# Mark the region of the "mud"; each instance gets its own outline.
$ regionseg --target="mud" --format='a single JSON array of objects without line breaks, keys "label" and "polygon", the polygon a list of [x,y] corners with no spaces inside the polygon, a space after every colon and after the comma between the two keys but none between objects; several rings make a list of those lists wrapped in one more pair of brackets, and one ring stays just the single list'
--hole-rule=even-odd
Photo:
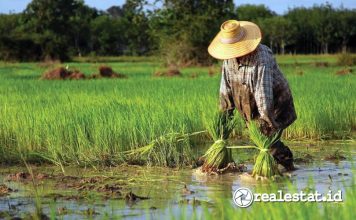
[{"label": "mud", "polygon": [[149,197],[139,196],[131,192],[127,193],[125,196],[125,200],[131,202],[141,200],[145,200],[149,199]]},{"label": "mud", "polygon": [[294,160],[295,163],[310,163],[312,162],[314,158],[311,154],[307,153],[302,153],[302,154],[295,157]]},{"label": "mud", "polygon": [[38,180],[42,180],[50,178],[50,175],[42,173],[39,173],[35,175],[32,177],[30,173],[24,172],[17,172],[19,173],[8,174],[10,175],[6,176],[5,181],[27,181]]},{"label": "mud", "polygon": [[246,171],[246,166],[243,164],[237,164],[233,162],[234,163],[228,163],[226,167],[219,169],[220,168],[208,167],[204,167],[204,165],[198,168],[194,171],[195,174],[200,175],[219,175],[227,173],[239,173]]},{"label": "mud", "polygon": [[[231,199],[232,194],[238,187],[247,187],[254,191],[263,188],[263,192],[267,192],[271,188],[269,183],[264,184],[262,179],[257,181],[250,176],[253,166],[253,162],[249,162],[256,152],[252,151],[234,151],[234,157],[238,164],[245,164],[244,172],[227,172],[220,175],[209,175],[199,172],[203,175],[198,175],[190,169],[173,169],[154,167],[124,165],[116,167],[100,167],[96,169],[72,168],[66,168],[66,175],[63,175],[57,167],[32,166],[32,172],[28,172],[26,168],[9,167],[0,169],[0,183],[5,183],[6,187],[11,189],[6,196],[0,198],[0,218],[19,218],[25,216],[33,216],[36,210],[35,195],[39,196],[41,203],[41,209],[44,216],[50,216],[52,212],[60,219],[101,219],[105,218],[142,219],[147,219],[147,214],[154,219],[166,219],[168,210],[172,210],[172,213],[181,213],[182,205],[188,206],[188,214],[192,208],[201,210],[203,206],[213,207],[217,199]],[[307,143],[301,144],[288,143],[297,158],[302,158],[296,161],[297,170],[292,172],[283,171],[284,177],[276,181],[280,190],[288,190],[291,184],[298,190],[315,189],[322,193],[331,190],[340,190],[344,193],[346,188],[354,186],[353,174],[354,170],[353,162],[356,158],[356,146],[353,142],[336,144],[331,147],[323,141],[322,144]],[[326,156],[339,154],[347,159],[337,162],[325,160]],[[202,148],[200,152],[205,152],[207,148]],[[313,178],[312,187],[309,178]],[[33,173],[34,178],[29,174]],[[342,150],[338,152],[342,145]]]},{"label": "mud", "polygon": [[12,192],[14,192],[14,190],[10,188],[6,185],[4,184],[0,184],[0,197],[2,196],[6,196],[10,194]]},{"label": "mud", "polygon": [[[79,192],[85,192],[89,191],[91,192],[95,191],[96,192],[101,193],[105,196],[115,196],[115,198],[122,198],[122,194],[121,191],[126,184],[122,182],[115,182],[113,178],[102,177],[98,176],[90,177],[66,176],[62,174],[53,175],[41,173],[35,174],[33,176],[27,172],[18,172],[16,173],[12,173],[7,175],[4,180],[8,182],[20,182],[26,184],[34,184],[38,185],[44,181],[53,181],[55,188],[65,190],[70,189],[75,190]],[[53,194],[53,198],[63,198],[71,200],[80,199],[82,196],[65,196]],[[6,188],[0,188],[1,190]],[[7,192],[12,192],[11,190]]]}]

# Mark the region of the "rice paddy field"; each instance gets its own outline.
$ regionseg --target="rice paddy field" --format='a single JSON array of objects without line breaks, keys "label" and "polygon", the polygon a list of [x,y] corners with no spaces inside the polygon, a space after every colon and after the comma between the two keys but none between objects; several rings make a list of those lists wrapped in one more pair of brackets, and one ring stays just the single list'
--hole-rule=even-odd
[{"label": "rice paddy field", "polygon": [[[259,219],[263,218],[284,219],[292,215],[297,219],[314,218],[332,218],[355,219],[352,209],[356,203],[355,196],[354,165],[356,145],[356,66],[348,67],[336,65],[336,56],[277,56],[281,70],[289,82],[293,94],[298,120],[285,131],[282,138],[292,149],[300,169],[291,174],[291,180],[276,186],[243,183],[234,175],[202,179],[192,176],[192,168],[196,167],[196,162],[212,141],[208,134],[202,133],[182,142],[165,146],[144,157],[127,156],[126,152],[146,145],[163,135],[171,133],[187,134],[206,130],[203,121],[214,116],[218,108],[218,95],[220,80],[220,67],[181,67],[182,77],[153,77],[154,73],[165,68],[154,58],[108,58],[92,59],[78,58],[61,66],[79,70],[87,75],[98,72],[99,65],[108,65],[116,72],[124,74],[128,77],[123,79],[47,80],[40,80],[42,73],[59,64],[33,63],[0,63],[0,182],[17,191],[0,198],[0,219],[31,215],[35,219],[40,219],[42,214],[51,219],[76,219],[80,218],[103,219],[142,219],[146,218],[203,219]],[[257,191],[271,191],[281,188],[288,190],[319,189],[326,191],[331,188],[343,190],[346,199],[342,203],[323,204],[313,203],[258,203],[247,209],[238,209],[232,202],[232,193],[238,186],[248,186]],[[230,139],[231,143],[248,143],[247,129],[239,117],[238,123]],[[254,150],[234,151],[233,157],[236,162],[246,164],[249,171],[253,162]],[[140,198],[132,205],[122,193],[132,191],[150,199]],[[69,183],[63,187],[56,184],[67,181]],[[163,180],[165,195],[161,194]],[[347,68],[351,73],[341,74]],[[67,194],[79,196],[70,199]],[[81,181],[83,185],[74,185]],[[73,176],[73,181],[66,179]]]}]

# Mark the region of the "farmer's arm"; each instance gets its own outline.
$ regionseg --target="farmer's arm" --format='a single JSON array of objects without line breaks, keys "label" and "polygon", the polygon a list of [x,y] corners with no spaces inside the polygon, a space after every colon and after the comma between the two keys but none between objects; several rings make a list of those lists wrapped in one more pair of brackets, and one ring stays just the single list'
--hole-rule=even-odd
[{"label": "farmer's arm", "polygon": [[276,129],[280,126],[275,122],[275,117],[273,111],[273,71],[270,64],[262,64],[257,66],[258,69],[257,72],[255,84],[255,89],[254,96],[258,110],[261,119],[267,123],[269,127]]},{"label": "farmer's arm", "polygon": [[230,114],[233,110],[235,106],[234,104],[230,82],[229,77],[226,66],[226,61],[223,62],[222,71],[222,75],[220,87],[220,110],[224,112],[229,112]]}]

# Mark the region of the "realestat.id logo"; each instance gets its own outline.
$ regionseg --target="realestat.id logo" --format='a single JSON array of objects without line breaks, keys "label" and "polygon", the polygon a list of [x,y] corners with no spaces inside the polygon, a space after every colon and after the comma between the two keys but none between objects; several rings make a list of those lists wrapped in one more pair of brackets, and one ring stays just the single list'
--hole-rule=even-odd
[{"label": "realestat.id logo", "polygon": [[239,188],[234,192],[233,196],[233,200],[236,205],[242,208],[244,208],[248,207],[253,203],[254,197],[253,193],[247,188],[241,187],[243,188]]}]

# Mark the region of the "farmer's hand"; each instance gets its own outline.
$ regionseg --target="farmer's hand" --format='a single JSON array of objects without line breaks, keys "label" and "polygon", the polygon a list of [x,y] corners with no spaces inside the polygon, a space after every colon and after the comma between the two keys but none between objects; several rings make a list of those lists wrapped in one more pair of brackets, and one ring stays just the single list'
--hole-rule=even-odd
[{"label": "farmer's hand", "polygon": [[260,130],[264,135],[269,136],[270,136],[276,133],[279,129],[279,124],[275,121],[273,119],[273,122],[264,120],[265,119],[259,119],[258,122]]}]

